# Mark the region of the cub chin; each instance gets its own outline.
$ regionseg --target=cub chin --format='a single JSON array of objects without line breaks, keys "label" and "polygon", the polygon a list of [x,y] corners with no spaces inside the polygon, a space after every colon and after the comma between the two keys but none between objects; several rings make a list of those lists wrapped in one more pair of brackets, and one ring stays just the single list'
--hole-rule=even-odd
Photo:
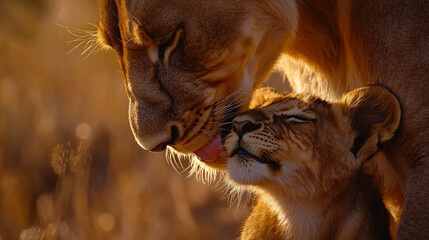
[{"label": "cub chin", "polygon": [[225,139],[225,148],[229,157],[227,165],[228,175],[236,187],[249,190],[258,196],[256,205],[245,223],[240,239],[391,239],[389,232],[389,215],[383,204],[380,194],[373,184],[371,176],[365,173],[365,164],[378,152],[383,150],[383,144],[392,138],[400,122],[401,110],[398,100],[392,93],[382,86],[368,86],[348,92],[337,102],[328,102],[314,97],[303,95],[280,95],[266,88],[259,91],[251,107],[255,108],[237,116],[233,121],[233,129]]}]

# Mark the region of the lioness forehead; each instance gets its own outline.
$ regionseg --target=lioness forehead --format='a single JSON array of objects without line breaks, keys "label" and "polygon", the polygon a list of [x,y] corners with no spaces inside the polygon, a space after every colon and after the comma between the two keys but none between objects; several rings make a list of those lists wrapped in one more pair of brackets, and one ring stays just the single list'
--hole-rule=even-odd
[{"label": "lioness forehead", "polygon": [[124,14],[130,21],[139,25],[143,28],[147,35],[154,37],[161,37],[176,29],[180,25],[185,28],[185,32],[191,31],[188,33],[190,34],[204,31],[204,36],[197,36],[215,40],[219,42],[225,41],[223,44],[230,42],[226,40],[231,36],[229,35],[239,32],[239,26],[243,19],[245,13],[243,7],[239,7],[236,1],[224,1],[208,0],[204,1],[186,0],[148,0],[144,1],[138,0],[126,0],[125,5]]}]

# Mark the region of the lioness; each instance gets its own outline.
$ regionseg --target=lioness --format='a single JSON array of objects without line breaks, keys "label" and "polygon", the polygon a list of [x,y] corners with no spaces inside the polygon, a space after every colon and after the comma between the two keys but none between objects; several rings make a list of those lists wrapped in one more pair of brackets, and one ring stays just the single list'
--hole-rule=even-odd
[{"label": "lioness", "polygon": [[229,157],[227,165],[228,177],[240,188],[244,188],[256,193],[260,197],[245,225],[240,239],[390,239],[389,228],[389,215],[375,186],[362,166],[381,148],[384,143],[392,138],[399,125],[401,114],[400,104],[394,95],[380,85],[356,89],[348,93],[339,101],[330,103],[307,95],[279,95],[267,89],[260,90],[255,94],[264,96],[255,105],[260,107],[240,114],[233,119],[233,129],[225,139],[225,148]]},{"label": "lioness", "polygon": [[427,83],[429,72],[429,1],[420,0],[411,1],[365,0],[206,0],[99,0],[100,17],[99,32],[100,40],[116,51],[123,73],[125,86],[129,99],[129,117],[132,130],[137,141],[143,148],[153,151],[161,151],[168,145],[183,153],[195,152],[206,166],[218,169],[225,169],[225,153],[221,145],[229,130],[226,123],[239,111],[246,110],[251,94],[267,77],[276,65],[285,72],[295,92],[305,91],[326,99],[334,99],[355,88],[370,84],[383,84],[397,94],[403,107],[403,120],[395,136],[383,149],[375,168],[384,201],[397,221],[401,215],[397,238],[402,239],[429,239],[429,129],[427,125],[429,121],[429,87]]}]

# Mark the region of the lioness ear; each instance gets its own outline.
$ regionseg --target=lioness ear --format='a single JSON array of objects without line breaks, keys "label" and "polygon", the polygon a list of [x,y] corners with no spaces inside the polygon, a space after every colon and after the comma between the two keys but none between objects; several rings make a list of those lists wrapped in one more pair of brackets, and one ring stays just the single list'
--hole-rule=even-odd
[{"label": "lioness ear", "polygon": [[351,126],[355,133],[355,137],[351,151],[355,156],[357,158],[368,157],[377,152],[379,144],[390,140],[394,135],[399,125],[401,117],[401,109],[399,101],[395,95],[386,88],[381,86],[369,86],[365,87],[359,88],[347,93],[342,98],[342,102],[344,105],[346,115],[350,116],[351,122]]},{"label": "lioness ear", "polygon": [[121,38],[119,26],[118,11],[118,7],[116,1],[110,0],[98,0],[100,20],[97,33],[97,37],[98,43],[107,46],[114,48],[118,47],[121,43]]},{"label": "lioness ear", "polygon": [[264,87],[256,90],[253,94],[249,104],[249,109],[252,109],[262,107],[267,105],[282,96],[282,95],[272,88],[268,87]]}]

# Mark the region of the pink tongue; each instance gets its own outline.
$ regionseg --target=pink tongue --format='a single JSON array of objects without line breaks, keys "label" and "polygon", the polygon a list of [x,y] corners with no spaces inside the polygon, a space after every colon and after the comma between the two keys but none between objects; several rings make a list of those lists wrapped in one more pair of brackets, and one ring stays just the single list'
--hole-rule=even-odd
[{"label": "pink tongue", "polygon": [[211,141],[204,146],[194,152],[197,156],[203,160],[208,162],[212,162],[214,161],[224,152],[221,139],[221,135],[219,132]]}]

